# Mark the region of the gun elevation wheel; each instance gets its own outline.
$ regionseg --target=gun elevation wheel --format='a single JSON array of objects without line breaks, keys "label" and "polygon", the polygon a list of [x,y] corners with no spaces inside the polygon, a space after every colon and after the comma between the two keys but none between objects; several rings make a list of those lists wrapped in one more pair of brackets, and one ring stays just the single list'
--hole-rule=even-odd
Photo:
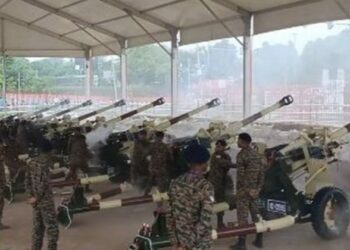
[{"label": "gun elevation wheel", "polygon": [[313,228],[318,235],[323,239],[330,240],[341,237],[345,235],[348,227],[350,218],[349,201],[345,192],[338,188],[332,187],[325,187],[318,191],[315,196],[312,205],[311,219]]}]

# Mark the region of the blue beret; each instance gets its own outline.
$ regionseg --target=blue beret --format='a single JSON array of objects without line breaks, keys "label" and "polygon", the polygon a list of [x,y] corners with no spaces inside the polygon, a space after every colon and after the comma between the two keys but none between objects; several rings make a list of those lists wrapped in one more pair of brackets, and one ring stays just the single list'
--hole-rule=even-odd
[{"label": "blue beret", "polygon": [[196,144],[192,144],[185,148],[184,152],[184,156],[185,160],[189,163],[195,163],[200,164],[208,162],[210,158],[210,154],[206,147]]}]

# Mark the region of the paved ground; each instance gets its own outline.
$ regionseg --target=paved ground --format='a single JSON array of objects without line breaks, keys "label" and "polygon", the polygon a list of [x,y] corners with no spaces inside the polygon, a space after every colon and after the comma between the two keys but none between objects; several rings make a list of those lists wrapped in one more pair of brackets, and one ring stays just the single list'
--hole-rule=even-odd
[{"label": "paved ground", "polygon": [[[93,212],[77,215],[75,218],[73,227],[68,230],[61,228],[60,233],[59,249],[70,250],[122,250],[127,249],[134,236],[142,223],[152,221],[151,211],[154,206],[153,204]],[[266,235],[265,249],[288,250],[326,250],[330,249],[341,250],[346,250],[350,249],[350,229],[348,232],[347,237],[333,241],[323,241],[314,233],[310,224],[301,224],[281,231],[270,233]],[[0,232],[0,250],[25,250],[30,249],[31,227],[31,208],[24,203],[24,196],[18,196],[16,202],[5,208],[5,218],[4,222],[12,227],[10,230]],[[344,164],[342,168],[333,167],[332,170],[334,178],[337,184],[350,192],[350,164]],[[228,249],[233,239],[216,241],[214,249],[221,250]],[[229,212],[227,216],[226,220],[233,221],[233,212]],[[131,191],[122,195],[131,197],[136,192]],[[102,190],[104,186],[94,186],[95,191]],[[252,238],[253,237],[249,237],[249,245]],[[252,245],[248,249],[255,249]]]}]

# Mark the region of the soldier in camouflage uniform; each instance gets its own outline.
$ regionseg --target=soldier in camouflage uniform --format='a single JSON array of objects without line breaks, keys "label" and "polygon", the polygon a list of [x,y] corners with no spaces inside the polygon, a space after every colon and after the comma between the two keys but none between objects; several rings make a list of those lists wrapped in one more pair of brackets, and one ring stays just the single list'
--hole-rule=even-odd
[{"label": "soldier in camouflage uniform", "polygon": [[4,162],[5,148],[3,144],[2,138],[0,138],[0,230],[8,229],[9,227],[2,224],[2,220],[4,204],[4,199],[6,183],[6,179],[4,166]]},{"label": "soldier in camouflage uniform", "polygon": [[144,130],[137,132],[136,138],[134,144],[131,160],[131,179],[133,183],[138,183],[139,179],[146,178],[149,176],[148,165],[147,157],[148,157],[150,150],[150,143],[148,139],[147,138],[147,132]]},{"label": "soldier in camouflage uniform", "polygon": [[[250,211],[253,222],[258,222],[258,209],[256,204],[256,200],[263,185],[265,165],[263,163],[262,157],[255,151],[250,146],[252,140],[249,134],[245,133],[241,133],[238,138],[238,147],[241,149],[237,156],[237,202],[237,214],[239,226],[243,227],[248,225],[248,216]],[[246,250],[246,236],[240,236],[237,244],[232,247],[232,249],[239,250]],[[258,234],[254,243],[257,247],[262,235],[262,234]]]},{"label": "soldier in camouflage uniform", "polygon": [[174,249],[191,250],[208,250],[212,249],[212,241],[211,234],[212,230],[211,223],[211,217],[213,212],[214,190],[212,184],[205,179],[204,175],[208,167],[207,163],[210,157],[208,150],[204,147],[200,145],[190,145],[185,150],[184,155],[186,160],[190,165],[190,170],[171,182],[169,189],[169,206],[167,214],[167,226],[171,243]]},{"label": "soldier in camouflage uniform", "polygon": [[[210,162],[210,170],[209,174],[208,179],[214,187],[215,193],[215,202],[219,203],[225,201],[225,197],[226,185],[227,178],[231,178],[227,174],[230,168],[235,167],[231,160],[231,157],[225,152],[227,145],[226,140],[217,140],[215,151],[212,156]],[[217,214],[217,228],[222,229],[226,227],[223,221],[224,213],[225,212],[221,212]]]},{"label": "soldier in camouflage uniform", "polygon": [[157,131],[155,134],[155,141],[152,143],[150,151],[149,172],[149,182],[146,191],[147,195],[150,191],[154,183],[157,187],[159,192],[163,193],[168,190],[170,174],[171,170],[170,169],[172,162],[172,155],[169,147],[163,142],[164,136],[164,132]]},{"label": "soldier in camouflage uniform", "polygon": [[20,154],[24,154],[28,153],[28,148],[29,144],[28,139],[27,124],[28,126],[27,121],[23,120],[24,121],[20,121],[18,127],[17,126],[16,138],[16,142]]},{"label": "soldier in camouflage uniform", "polygon": [[69,139],[68,143],[69,165],[69,172],[66,177],[66,180],[75,179],[77,179],[77,173],[78,169],[81,169],[83,173],[87,174],[89,171],[88,162],[92,157],[91,153],[88,148],[86,141],[86,137],[81,133],[81,129],[78,127],[79,128],[75,128],[74,133]]},{"label": "soldier in camouflage uniform", "polygon": [[20,155],[20,150],[16,141],[11,135],[7,135],[5,140],[6,146],[6,152],[4,160],[5,163],[8,168],[11,182],[15,182],[16,181],[16,177],[22,169],[23,172],[24,170],[23,163],[18,159],[19,153]]},{"label": "soldier in camouflage uniform", "polygon": [[40,144],[39,155],[35,156],[27,161],[26,189],[29,196],[28,202],[33,208],[33,221],[32,244],[32,250],[38,250],[42,249],[45,229],[48,237],[48,250],[57,250],[57,243],[59,235],[59,230],[56,218],[55,207],[52,190],[49,184],[50,179],[49,174],[49,167],[52,162],[50,154],[51,149],[51,145],[49,141],[43,139],[43,140]]}]

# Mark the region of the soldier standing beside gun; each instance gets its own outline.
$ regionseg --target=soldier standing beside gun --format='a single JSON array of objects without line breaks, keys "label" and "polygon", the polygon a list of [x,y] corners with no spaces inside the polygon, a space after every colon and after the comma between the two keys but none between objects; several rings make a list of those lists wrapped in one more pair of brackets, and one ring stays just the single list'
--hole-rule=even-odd
[{"label": "soldier standing beside gun", "polygon": [[20,153],[18,145],[12,135],[9,134],[4,137],[6,137],[5,141],[6,145],[6,153],[4,159],[5,163],[9,169],[10,179],[11,183],[16,181],[16,177],[19,173],[23,166],[23,164],[18,158],[18,157]]},{"label": "soldier standing beside gun", "polygon": [[[265,167],[261,156],[249,146],[252,140],[249,134],[245,133],[239,134],[237,145],[241,149],[237,156],[237,215],[239,226],[243,227],[248,225],[248,216],[250,211],[253,222],[258,222],[258,209],[255,201],[258,197],[264,181],[264,173]],[[231,249],[238,250],[246,250],[246,236],[239,236],[238,243],[231,247]],[[262,239],[262,234],[257,234],[256,240],[252,243],[258,247],[261,247],[259,243]]]},{"label": "soldier standing beside gun", "polygon": [[4,204],[4,196],[6,184],[6,179],[4,166],[4,162],[5,148],[3,144],[2,138],[0,138],[0,230],[8,229],[9,227],[2,224],[2,220]]},{"label": "soldier standing beside gun", "polygon": [[190,145],[185,149],[184,154],[186,160],[190,166],[190,170],[183,175],[172,181],[169,190],[169,206],[167,214],[167,226],[171,243],[174,249],[179,250],[187,250],[191,249],[212,250],[211,225],[211,217],[213,212],[214,190],[212,184],[205,179],[204,175],[208,167],[208,162],[210,155],[207,149],[200,145]]},{"label": "soldier standing beside gun", "polygon": [[33,208],[33,221],[32,244],[32,250],[41,250],[42,248],[45,229],[48,237],[48,250],[57,250],[57,243],[59,235],[58,223],[56,219],[55,207],[52,190],[49,184],[50,179],[49,174],[49,167],[51,162],[50,150],[51,152],[51,145],[49,141],[43,139],[43,140],[40,144],[39,155],[32,158],[27,161],[26,189],[29,196],[28,202]]},{"label": "soldier standing beside gun", "polygon": [[[219,203],[220,202],[225,202],[225,198],[226,184],[227,178],[231,178],[227,174],[230,168],[235,167],[231,160],[231,157],[225,152],[227,145],[226,140],[217,140],[215,151],[212,156],[210,162],[210,170],[209,174],[208,179],[214,187],[215,193],[215,202]],[[223,221],[224,213],[225,212],[221,212],[217,214],[217,229],[222,229],[226,227]]]},{"label": "soldier standing beside gun", "polygon": [[137,133],[136,138],[134,144],[131,162],[131,179],[134,184],[139,182],[141,177],[146,178],[149,176],[148,165],[147,156],[149,155],[150,149],[150,143],[148,139],[147,138],[147,132],[144,130],[142,130]]},{"label": "soldier standing beside gun", "polygon": [[158,191],[162,193],[167,192],[169,185],[172,159],[170,148],[163,142],[164,136],[164,132],[158,131],[155,134],[155,142],[152,144],[150,152],[149,173],[149,180],[148,185],[145,192],[147,196],[150,192],[153,185],[155,183],[158,189]]},{"label": "soldier standing beside gun", "polygon": [[69,165],[69,172],[66,177],[66,180],[74,179],[73,180],[77,179],[77,173],[78,169],[81,169],[84,174],[88,173],[89,169],[88,165],[88,161],[92,156],[90,152],[86,143],[86,138],[81,132],[81,131],[80,127],[75,127],[74,132],[70,137],[68,143]]}]

